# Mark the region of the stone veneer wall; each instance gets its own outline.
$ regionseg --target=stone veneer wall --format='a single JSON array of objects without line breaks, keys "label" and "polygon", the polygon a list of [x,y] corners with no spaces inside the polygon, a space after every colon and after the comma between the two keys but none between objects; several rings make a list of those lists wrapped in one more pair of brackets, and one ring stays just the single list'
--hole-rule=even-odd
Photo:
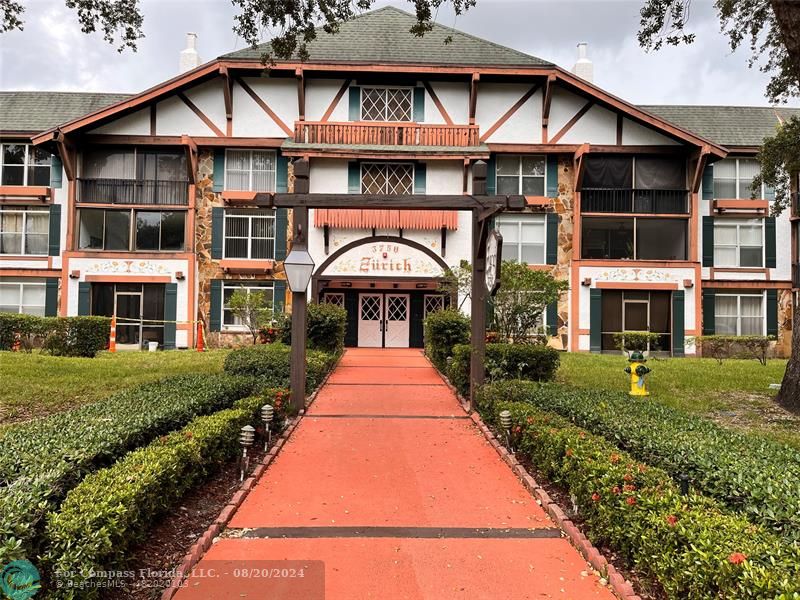
[{"label": "stone veneer wall", "polygon": [[793,292],[788,288],[783,290],[778,290],[778,333],[777,340],[774,351],[776,356],[787,357],[791,356],[792,332],[792,322],[793,314],[792,310],[793,300]]},{"label": "stone veneer wall", "polygon": [[[210,347],[227,347],[253,343],[248,332],[209,332],[210,293],[211,279],[242,280],[263,280],[284,279],[282,272],[282,265],[276,265],[275,276],[262,274],[258,275],[226,274],[219,265],[219,261],[211,258],[212,228],[212,208],[225,206],[220,193],[213,191],[213,150],[203,149],[198,154],[198,172],[195,201],[196,220],[195,233],[195,250],[197,258],[198,316],[205,326],[206,344]],[[293,189],[293,176],[291,163],[289,169],[289,191]],[[289,293],[287,288],[287,306],[289,302]]]},{"label": "stone veneer wall", "polygon": [[[573,222],[574,170],[572,156],[559,156],[558,165],[558,195],[553,204],[553,208],[559,216],[557,264],[553,268],[552,272],[556,279],[570,281],[570,271],[573,254]],[[562,350],[568,350],[569,346],[568,334],[569,304],[569,295],[565,291],[558,303],[557,335],[551,339],[550,345]]]}]

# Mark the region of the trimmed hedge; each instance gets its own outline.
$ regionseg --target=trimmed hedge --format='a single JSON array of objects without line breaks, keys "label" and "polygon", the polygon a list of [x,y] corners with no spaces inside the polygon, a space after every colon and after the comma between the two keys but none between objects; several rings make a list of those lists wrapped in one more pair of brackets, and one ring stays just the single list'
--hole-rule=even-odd
[{"label": "trimmed hedge", "polygon": [[[48,515],[46,534],[50,547],[44,559],[51,574],[68,573],[67,579],[79,588],[58,590],[53,596],[64,598],[94,598],[100,593],[97,589],[80,589],[80,584],[92,580],[92,571],[100,571],[115,567],[124,558],[126,549],[144,538],[153,519],[165,513],[178,502],[189,489],[239,453],[238,434],[242,426],[257,423],[257,414],[265,401],[264,397],[249,397],[237,401],[232,408],[194,419],[185,427],[128,454],[112,466],[87,476],[82,483],[68,493],[59,512]],[[275,390],[270,394],[274,398],[279,391]]]},{"label": "trimmed hedge", "polygon": [[[347,316],[346,309],[329,303],[309,303],[308,307],[306,328],[308,348],[333,353],[337,353],[343,350]],[[278,327],[280,331],[280,341],[287,345],[291,345],[291,314],[285,313],[280,320]]]},{"label": "trimmed hedge", "polygon": [[607,441],[577,428],[562,417],[545,413],[526,403],[497,401],[482,406],[486,421],[498,426],[500,411],[507,409],[512,412],[512,442],[518,454],[532,461],[547,478],[566,489],[575,499],[584,529],[595,544],[606,544],[622,555],[642,573],[658,581],[670,599],[699,600],[718,598],[790,600],[800,595],[800,545],[787,542],[761,526],[751,524],[742,516],[728,513],[716,501],[696,493],[683,496],[665,471],[642,464]]},{"label": "trimmed hedge", "polygon": [[[493,343],[487,344],[485,364],[487,381],[498,381],[512,379],[521,379],[535,381],[552,381],[560,364],[560,356],[558,351],[548,346],[539,344],[515,344]],[[453,363],[445,372],[452,383],[464,397],[469,393],[471,346],[459,344],[453,348]]]},{"label": "trimmed hedge", "polygon": [[[265,387],[288,387],[290,382],[290,347],[283,344],[269,344],[263,345],[249,346],[237,349],[229,353],[224,362],[224,371],[232,375],[254,376],[259,378],[259,383]],[[306,358],[307,368],[306,392],[310,392],[318,386],[333,367],[339,355],[308,349]]]},{"label": "trimmed hedge", "polygon": [[108,346],[110,330],[110,319],[106,317],[87,316],[73,317],[43,317],[5,313],[0,313],[0,350],[10,350],[13,346],[16,333],[21,336],[25,350],[41,344],[42,350],[55,355],[64,356],[93,357]]},{"label": "trimmed hedge", "polygon": [[470,320],[457,309],[450,308],[429,314],[424,321],[424,333],[426,354],[438,369],[443,373],[447,373],[447,364],[446,360],[449,356],[453,356],[453,350],[456,345],[469,343],[470,337]]},{"label": "trimmed hedge", "polygon": [[741,512],[752,522],[762,524],[794,540],[800,540],[800,455],[792,448],[771,442],[758,436],[739,433],[719,426],[708,420],[667,407],[651,400],[635,398],[619,393],[522,382],[508,382],[489,386],[479,394],[478,403],[486,408],[494,399],[525,402],[569,418],[577,424],[618,444],[641,460],[663,468],[674,476],[685,474],[706,494]]},{"label": "trimmed hedge", "polygon": [[213,375],[178,376],[128,389],[101,401],[35,421],[7,428],[0,439],[0,564],[34,554],[38,549],[41,520],[47,511],[53,509],[60,499],[89,473],[112,463],[121,455],[187,423],[196,416],[224,408],[253,391],[253,379]]}]

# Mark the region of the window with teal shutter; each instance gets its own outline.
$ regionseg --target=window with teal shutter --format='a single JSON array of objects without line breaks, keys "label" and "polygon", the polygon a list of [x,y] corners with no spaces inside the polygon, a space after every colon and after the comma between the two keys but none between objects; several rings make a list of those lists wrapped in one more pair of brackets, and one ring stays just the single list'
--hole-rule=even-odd
[{"label": "window with teal shutter", "polygon": [[78,316],[88,316],[90,313],[91,283],[85,282],[80,282],[78,285]]},{"label": "window with teal shutter", "polygon": [[673,343],[672,354],[677,357],[684,356],[685,352],[685,292],[682,290],[677,290],[673,292],[672,301],[672,321],[673,325],[672,332],[672,339]]},{"label": "window with teal shutter", "polygon": [[495,155],[491,155],[487,162],[487,168],[486,191],[487,195],[496,195],[496,160]]},{"label": "window with teal shutter", "polygon": [[714,335],[716,328],[716,318],[715,314],[716,308],[716,292],[712,289],[707,289],[702,292],[702,331],[703,335]]},{"label": "window with teal shutter", "polygon": [[361,194],[361,174],[360,163],[356,161],[352,161],[348,163],[348,193],[353,194]]},{"label": "window with teal shutter", "polygon": [[714,176],[713,165],[710,164],[705,166],[702,177],[702,200],[712,200],[714,196]]},{"label": "window with teal shutter", "polygon": [[764,221],[765,228],[764,232],[765,238],[765,266],[768,268],[776,268],[776,221],[775,217],[766,217]]},{"label": "window with teal shutter", "polygon": [[549,154],[547,155],[546,174],[546,196],[550,198],[554,198],[558,196],[558,155]]},{"label": "window with teal shutter", "polygon": [[426,163],[419,162],[415,165],[413,190],[414,194],[426,194],[426,175],[427,167]]},{"label": "window with teal shutter", "polygon": [[702,221],[702,266],[709,267],[714,266],[714,217],[708,216],[703,216]]},{"label": "window with teal shutter", "polygon": [[349,89],[349,121],[360,121],[360,115],[361,91],[359,87],[355,86],[351,86]]},{"label": "window with teal shutter", "polygon": [[276,180],[276,193],[288,193],[288,169],[289,161],[288,157],[282,155],[277,157]]},{"label": "window with teal shutter", "polygon": [[222,192],[224,188],[225,160],[225,149],[215,149],[214,153],[213,172],[212,176],[213,182],[213,192]]},{"label": "window with teal shutter", "polygon": [[421,87],[415,87],[413,93],[413,120],[418,123],[424,122],[425,118],[424,116],[425,112],[425,88]]},{"label": "window with teal shutter", "polygon": [[50,188],[62,188],[62,178],[63,176],[62,171],[63,167],[62,162],[59,156],[55,155],[51,156],[50,179]]},{"label": "window with teal shutter", "polygon": [[58,294],[59,282],[58,278],[46,278],[45,303],[45,317],[53,317],[57,316],[58,310]]},{"label": "window with teal shutter", "polygon": [[602,351],[602,289],[590,289],[590,352],[599,353]]},{"label": "window with teal shutter", "polygon": [[50,206],[49,213],[49,225],[48,248],[48,256],[60,256],[61,232],[61,205],[54,204]]},{"label": "window with teal shutter", "polygon": [[552,302],[546,306],[546,321],[547,333],[549,336],[553,336],[557,335],[558,325],[558,302]]},{"label": "window with teal shutter", "polygon": [[274,280],[274,299],[273,304],[274,312],[276,315],[285,311],[286,282],[282,280]]},{"label": "window with teal shutter", "polygon": [[224,233],[224,208],[220,207],[212,207],[212,223],[211,258],[214,259],[222,259],[223,255]]},{"label": "window with teal shutter", "polygon": [[770,289],[766,291],[766,312],[767,328],[766,332],[768,336],[778,336],[778,290],[774,289]]},{"label": "window with teal shutter", "polygon": [[275,260],[280,261],[285,260],[287,253],[287,239],[288,217],[288,209],[284,208],[276,209],[275,236]]},{"label": "window with teal shutter", "polygon": [[547,213],[546,218],[546,264],[557,265],[558,249],[558,238],[559,216],[555,213]]},{"label": "window with teal shutter", "polygon": [[210,284],[210,303],[208,319],[209,331],[220,331],[221,327],[222,301],[222,280],[212,280]]},{"label": "window with teal shutter", "polygon": [[164,330],[163,345],[164,349],[175,349],[176,345],[176,330],[177,310],[177,283],[165,284],[164,299]]}]

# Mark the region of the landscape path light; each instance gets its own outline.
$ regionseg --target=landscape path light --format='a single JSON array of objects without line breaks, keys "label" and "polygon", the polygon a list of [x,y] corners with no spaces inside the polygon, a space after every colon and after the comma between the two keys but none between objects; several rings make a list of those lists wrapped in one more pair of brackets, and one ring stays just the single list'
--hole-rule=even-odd
[{"label": "landscape path light", "polygon": [[249,458],[246,450],[253,445],[255,438],[255,429],[249,425],[245,425],[240,431],[239,442],[242,447],[243,451],[241,464],[240,481],[243,481],[245,472],[248,470],[249,464]]},{"label": "landscape path light", "polygon": [[265,445],[264,450],[267,451],[271,442],[271,428],[270,430],[271,423],[274,417],[274,411],[273,406],[269,404],[265,404],[261,410],[261,417],[265,425]]},{"label": "landscape path light", "polygon": [[504,410],[500,412],[499,417],[501,426],[505,432],[506,436],[507,447],[513,454],[513,449],[511,445],[511,437],[510,439],[511,432],[512,416],[510,410]]}]

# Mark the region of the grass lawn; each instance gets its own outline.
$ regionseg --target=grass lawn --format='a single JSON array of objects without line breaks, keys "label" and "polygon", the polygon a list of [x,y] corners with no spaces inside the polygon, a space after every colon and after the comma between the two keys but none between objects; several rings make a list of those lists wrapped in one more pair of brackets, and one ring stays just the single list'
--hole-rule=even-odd
[{"label": "grass lawn", "polygon": [[[781,383],[787,360],[771,359],[765,367],[754,360],[726,360],[720,365],[713,359],[679,358],[675,359],[650,359],[647,364],[653,370],[649,377],[649,386],[652,399],[676,408],[704,415],[724,425],[759,433],[800,448],[800,418],[785,411],[773,402],[775,392],[768,389],[769,383]],[[561,357],[561,365],[557,374],[558,381],[574,386],[623,391],[628,391],[629,377],[623,370],[627,364],[626,359],[621,356],[574,353],[563,353]]]},{"label": "grass lawn", "polygon": [[120,389],[178,374],[220,372],[227,350],[216,350],[203,353],[191,351],[101,353],[95,358],[56,357],[36,352],[24,353],[0,352],[0,424],[18,422],[105,398]]}]

